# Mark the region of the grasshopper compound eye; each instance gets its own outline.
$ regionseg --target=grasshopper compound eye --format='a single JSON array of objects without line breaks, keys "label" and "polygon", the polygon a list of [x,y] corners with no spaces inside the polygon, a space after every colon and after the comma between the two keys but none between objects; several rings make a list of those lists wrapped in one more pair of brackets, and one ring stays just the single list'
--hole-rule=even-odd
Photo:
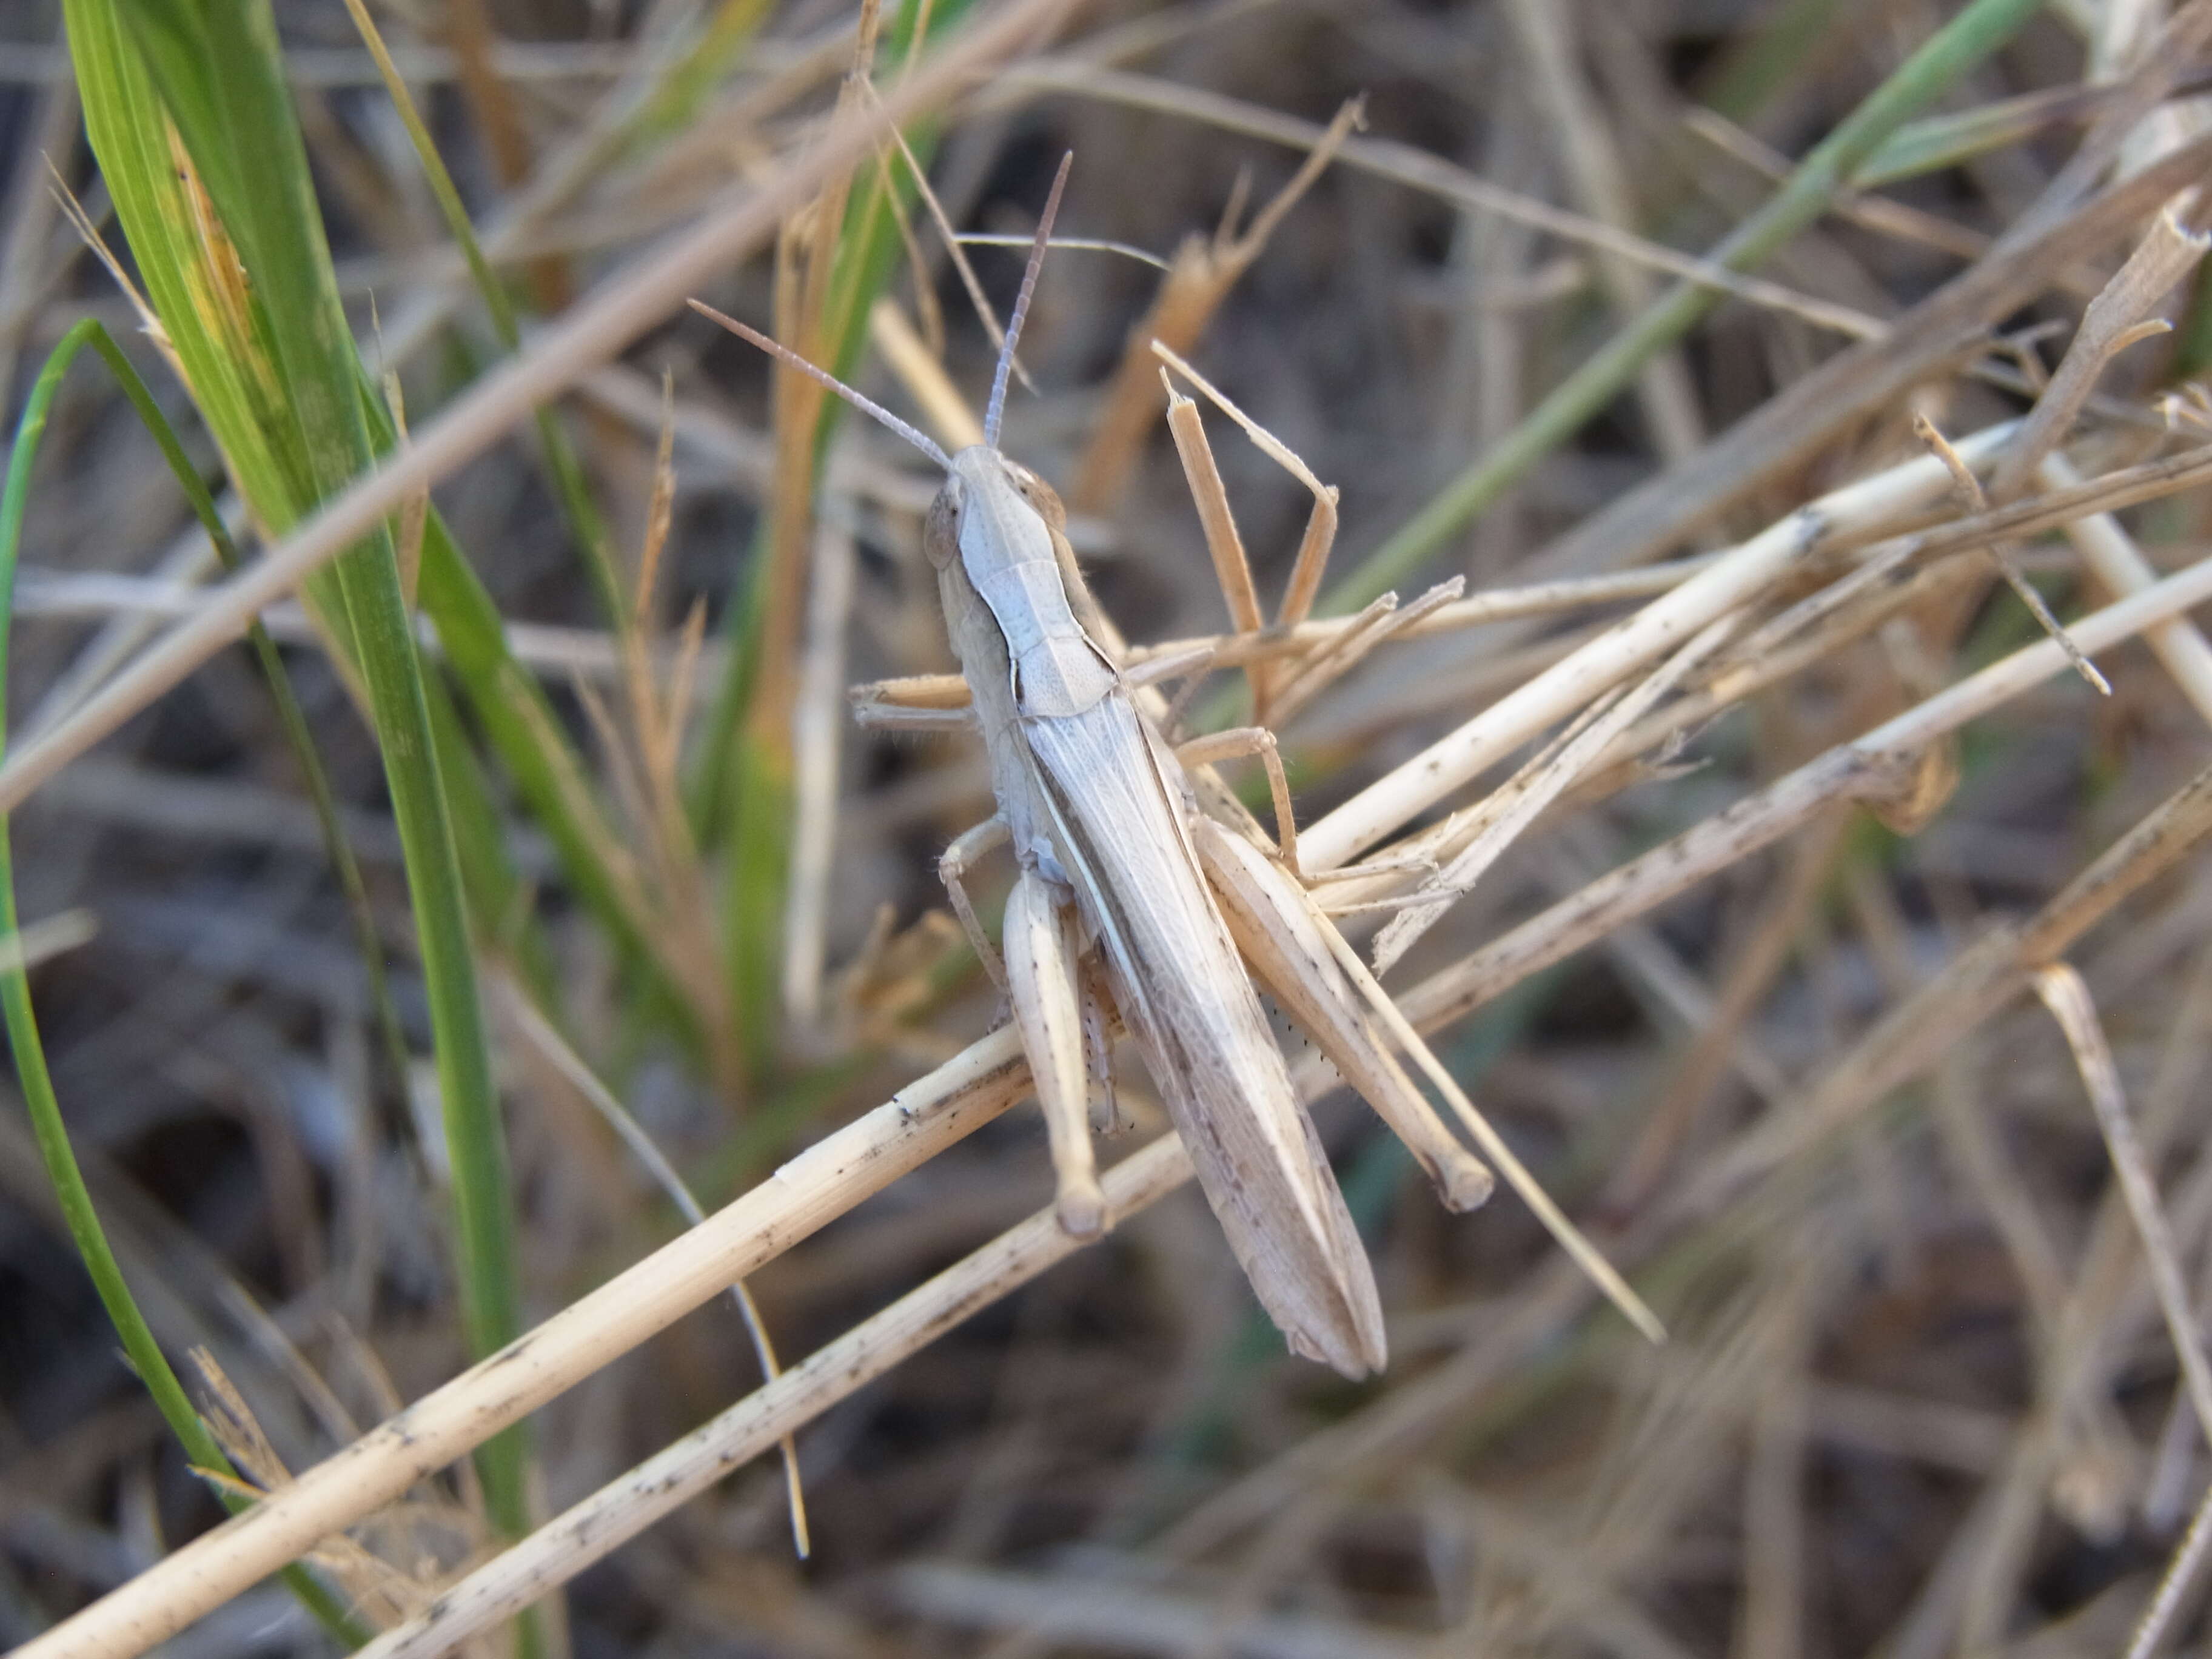
[{"label": "grasshopper compound eye", "polygon": [[960,526],[964,499],[964,486],[957,476],[949,476],[930,506],[924,525],[923,548],[932,565],[941,571],[958,559]]}]

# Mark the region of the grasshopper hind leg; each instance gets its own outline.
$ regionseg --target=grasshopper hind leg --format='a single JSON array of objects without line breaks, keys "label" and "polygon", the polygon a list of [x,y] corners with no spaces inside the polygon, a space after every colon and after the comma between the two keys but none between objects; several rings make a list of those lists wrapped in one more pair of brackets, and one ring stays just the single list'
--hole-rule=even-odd
[{"label": "grasshopper hind leg", "polygon": [[1348,1083],[1362,1095],[1414,1155],[1449,1209],[1467,1212],[1485,1203],[1495,1186],[1492,1172],[1451,1131],[1407,1076],[1346,981],[1322,932],[1331,925],[1303,887],[1256,850],[1207,819],[1194,825],[1201,860],[1233,937],[1261,979]]},{"label": "grasshopper hind leg", "polygon": [[1004,956],[994,946],[966,892],[964,876],[975,860],[1011,836],[1005,817],[995,816],[955,838],[940,859],[939,874],[964,930],[995,983],[1006,991],[1044,1114],[1056,1180],[1056,1209],[1061,1225],[1071,1236],[1088,1237],[1104,1231],[1108,1216],[1091,1139],[1091,1079],[1103,1079],[1103,1114],[1109,1123],[1116,1113],[1106,1057],[1105,1014],[1080,983],[1067,923],[1072,911],[1065,890],[1026,861],[1008,898],[1003,925]]},{"label": "grasshopper hind leg", "polygon": [[1106,1201],[1097,1178],[1089,1119],[1085,1034],[1066,895],[1035,866],[1024,867],[1008,898],[1003,929],[1007,986],[1014,1018],[1044,1116],[1056,1182],[1056,1212],[1063,1231],[1085,1238],[1104,1231],[1108,1218]]}]

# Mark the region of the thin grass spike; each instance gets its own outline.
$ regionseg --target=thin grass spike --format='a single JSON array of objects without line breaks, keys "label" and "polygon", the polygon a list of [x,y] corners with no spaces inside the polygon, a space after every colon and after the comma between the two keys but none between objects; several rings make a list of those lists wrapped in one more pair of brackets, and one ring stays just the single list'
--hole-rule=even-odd
[{"label": "thin grass spike", "polygon": [[985,447],[997,450],[1009,374],[1073,160],[1072,150],[1064,155],[1040,219],[1029,260],[998,360],[984,422]]}]

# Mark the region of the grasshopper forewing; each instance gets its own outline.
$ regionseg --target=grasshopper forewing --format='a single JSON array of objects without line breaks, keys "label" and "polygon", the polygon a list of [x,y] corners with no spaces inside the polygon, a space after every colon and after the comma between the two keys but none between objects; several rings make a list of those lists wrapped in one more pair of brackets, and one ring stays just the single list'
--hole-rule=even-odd
[{"label": "grasshopper forewing", "polygon": [[[1108,653],[1079,622],[1063,508],[1051,488],[997,448],[1009,369],[1067,173],[1064,161],[1045,210],[999,359],[981,442],[950,457],[927,437],[758,332],[694,302],[696,307],[791,366],[814,376],[931,455],[947,476],[927,517],[924,541],[989,759],[998,814],[949,849],[943,873],[985,961],[999,967],[957,882],[968,858],[1003,839],[1018,867],[1003,928],[1005,981],[1051,1138],[1062,1226],[1085,1235],[1108,1224],[1090,1141],[1084,997],[1078,959],[1096,948],[1115,1003],[1142,1054],[1239,1263],[1293,1350],[1357,1377],[1385,1364],[1382,1317],[1371,1269],[1199,855],[1200,806],[1190,781]],[[1469,1207],[1488,1194],[1489,1174],[1429,1111],[1348,994],[1333,991],[1319,1043],[1408,1140],[1455,1207]],[[1314,974],[1335,975],[1324,951],[1298,945],[1295,926],[1282,933],[1285,970],[1299,972],[1310,1000]],[[1298,901],[1263,898],[1261,904],[1286,919]],[[1265,929],[1246,921],[1239,931],[1249,949]]]}]

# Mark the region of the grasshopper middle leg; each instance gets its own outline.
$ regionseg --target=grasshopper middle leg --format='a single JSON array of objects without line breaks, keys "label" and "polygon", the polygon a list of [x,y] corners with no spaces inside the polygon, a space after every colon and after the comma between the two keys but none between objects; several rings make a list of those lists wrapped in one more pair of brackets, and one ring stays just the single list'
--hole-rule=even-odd
[{"label": "grasshopper middle leg", "polygon": [[965,933],[994,983],[1003,991],[1007,988],[1007,978],[1000,957],[976,915],[963,883],[967,871],[983,854],[1008,839],[1011,831],[1003,816],[995,815],[956,837],[939,857],[939,875]]},{"label": "grasshopper middle leg", "polygon": [[1298,857],[1296,823],[1285,773],[1274,733],[1263,726],[1229,728],[1185,743],[1176,749],[1176,758],[1188,767],[1249,756],[1259,757],[1267,777],[1277,827],[1278,853],[1293,877],[1304,882]]}]

